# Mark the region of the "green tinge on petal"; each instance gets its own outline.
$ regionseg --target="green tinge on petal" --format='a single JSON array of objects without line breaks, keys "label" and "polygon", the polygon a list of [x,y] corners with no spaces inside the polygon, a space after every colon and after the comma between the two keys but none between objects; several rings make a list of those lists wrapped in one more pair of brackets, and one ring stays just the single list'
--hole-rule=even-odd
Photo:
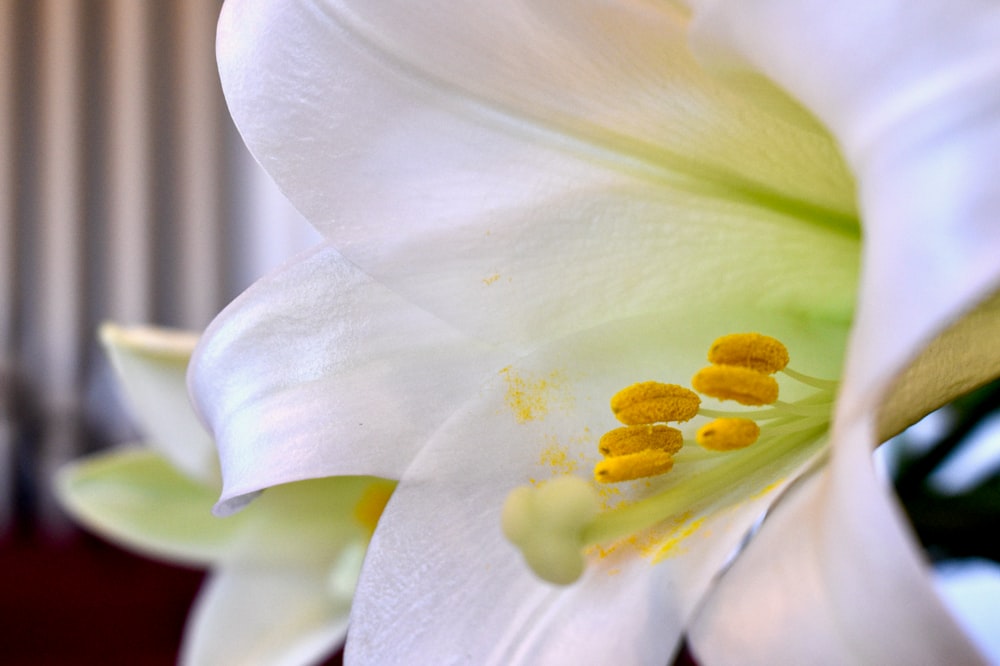
[{"label": "green tinge on petal", "polygon": [[210,564],[222,556],[239,523],[213,516],[211,512],[218,489],[192,480],[181,473],[159,454],[150,450],[130,450],[94,456],[77,461],[63,468],[57,476],[56,489],[65,507],[84,525],[112,541],[149,556],[189,564]]},{"label": "green tinge on petal", "polygon": [[227,519],[239,519],[240,527],[233,535],[226,556],[227,560],[247,563],[331,566],[344,549],[359,541],[366,544],[371,534],[372,526],[368,515],[372,496],[384,498],[395,488],[396,482],[372,477],[351,476],[312,479],[269,488],[254,502],[241,512]]},{"label": "green tinge on petal", "polygon": [[[452,2],[435,9],[329,2],[319,11],[306,1],[278,5],[250,1],[223,13],[219,34],[220,69],[230,107],[248,145],[286,193],[352,263],[407,300],[476,338],[524,349],[586,327],[658,311],[677,296],[737,303],[758,302],[848,318],[853,309],[858,245],[854,188],[829,137],[798,128],[735,96],[703,72],[686,48],[686,24],[651,3],[585,3],[520,12],[476,2]],[[388,130],[381,108],[407,108],[409,123]],[[462,196],[426,196],[429,191],[447,193],[452,185]],[[535,52],[538,57],[510,59],[503,54]],[[545,174],[525,187],[524,173]],[[289,96],[286,91],[306,89],[315,94]],[[421,153],[420,169],[405,156]]]},{"label": "green tinge on petal", "polygon": [[198,420],[187,393],[186,372],[198,335],[188,331],[147,327],[124,328],[107,322],[100,328],[100,337],[113,363],[134,415],[152,447],[160,451],[177,467],[197,480],[214,483],[219,479],[217,456],[212,438]]},{"label": "green tinge on petal", "polygon": [[59,475],[57,487],[65,505],[83,524],[106,537],[129,548],[154,557],[191,564],[239,563],[265,566],[332,566],[346,547],[356,542],[367,543],[371,529],[369,518],[361,514],[371,494],[387,496],[396,483],[369,477],[334,477],[304,481],[273,488],[242,513],[222,519],[210,513],[219,490],[188,479],[156,452],[137,450],[96,456],[68,465]]}]

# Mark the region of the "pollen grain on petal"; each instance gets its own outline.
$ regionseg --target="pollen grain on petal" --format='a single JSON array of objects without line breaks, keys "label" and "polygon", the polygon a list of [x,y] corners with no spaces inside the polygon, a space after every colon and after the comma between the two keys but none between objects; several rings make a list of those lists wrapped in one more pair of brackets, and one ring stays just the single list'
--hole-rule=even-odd
[{"label": "pollen grain on petal", "polygon": [[696,415],[700,406],[700,398],[691,390],[675,384],[668,384],[652,381],[648,381],[631,385],[615,394],[611,400],[611,409],[618,420],[626,425],[642,425],[660,422],[681,422],[688,421]]},{"label": "pollen grain on petal", "polygon": [[771,404],[778,400],[779,384],[772,376],[743,367],[723,365],[712,365],[699,370],[692,379],[692,386],[698,392],[720,400],[733,400],[746,406],[759,406]]},{"label": "pollen grain on petal", "polygon": [[708,361],[713,364],[743,367],[763,373],[772,374],[785,368],[789,362],[789,353],[784,344],[775,338],[757,333],[741,333],[722,336],[713,342],[708,353]]},{"label": "pollen grain on petal", "polygon": [[653,559],[655,563],[683,553],[687,549],[682,547],[683,543],[701,529],[706,518],[702,517],[694,520],[690,520],[683,524],[677,526],[672,532],[667,539],[659,544],[659,549]]},{"label": "pollen grain on petal", "polygon": [[560,476],[574,473],[578,469],[579,461],[570,456],[570,447],[560,444],[555,436],[550,436],[546,438],[547,445],[542,451],[540,455],[539,462],[550,470],[554,476]]},{"label": "pollen grain on petal", "polygon": [[506,383],[505,403],[511,410],[516,421],[522,423],[539,420],[547,416],[554,402],[558,403],[560,397],[558,393],[561,377],[559,372],[555,371],[544,377],[532,377],[518,373],[512,367],[508,366],[499,371]]}]

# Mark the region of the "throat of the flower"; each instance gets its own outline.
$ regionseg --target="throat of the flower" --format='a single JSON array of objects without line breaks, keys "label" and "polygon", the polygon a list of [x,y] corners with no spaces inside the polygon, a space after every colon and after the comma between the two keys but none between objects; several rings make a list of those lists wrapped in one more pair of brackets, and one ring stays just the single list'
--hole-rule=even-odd
[{"label": "throat of the flower", "polygon": [[[640,382],[617,392],[611,399],[611,411],[623,426],[606,432],[597,445],[603,459],[594,466],[594,480],[599,484],[620,483],[667,475],[687,461],[697,460],[702,466],[697,474],[687,474],[676,484],[668,483],[633,502],[600,512],[599,493],[593,483],[578,477],[560,477],[533,487],[516,488],[509,496],[503,510],[503,529],[509,540],[519,547],[534,572],[546,581],[564,584],[575,581],[584,570],[584,549],[625,538],[685,514],[739,488],[744,475],[767,468],[817,439],[827,431],[837,382],[815,378],[788,368],[789,356],[784,344],[773,338],[754,333],[724,336],[713,343],[707,356],[710,364],[692,377],[694,391],[675,384]],[[791,402],[779,401],[778,373],[807,387],[810,393]],[[733,400],[742,406],[732,409],[703,407],[701,395],[719,401]],[[698,418],[705,420],[693,427],[693,438],[674,425]],[[695,449],[686,459],[680,452]]]}]

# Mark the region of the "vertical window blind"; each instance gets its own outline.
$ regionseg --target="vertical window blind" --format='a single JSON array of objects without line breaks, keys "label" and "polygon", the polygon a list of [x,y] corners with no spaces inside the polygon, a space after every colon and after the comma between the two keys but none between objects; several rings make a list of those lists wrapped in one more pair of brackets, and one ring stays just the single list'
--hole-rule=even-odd
[{"label": "vertical window blind", "polygon": [[227,114],[218,81],[214,53],[215,26],[221,2],[214,0],[0,0],[0,455],[0,531],[23,519],[55,532],[66,525],[49,492],[50,476],[65,460],[135,435],[108,366],[94,336],[102,320],[202,329],[243,287],[315,238],[247,154]]}]

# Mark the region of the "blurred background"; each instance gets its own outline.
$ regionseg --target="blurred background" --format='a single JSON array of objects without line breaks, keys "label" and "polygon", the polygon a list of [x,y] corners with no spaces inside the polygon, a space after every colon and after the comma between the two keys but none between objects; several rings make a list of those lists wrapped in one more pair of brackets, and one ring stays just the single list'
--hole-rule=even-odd
[{"label": "blurred background", "polygon": [[0,663],[173,663],[180,627],[201,575],[138,560],[76,530],[55,503],[50,486],[51,473],[68,459],[136,437],[108,363],[94,336],[102,320],[202,329],[223,306],[257,278],[315,240],[311,230],[288,205],[245,150],[224,106],[214,58],[215,27],[222,0],[0,0]]},{"label": "blurred background", "polygon": [[[51,474],[69,459],[137,437],[95,333],[102,320],[199,329],[251,282],[316,240],[312,231],[283,199],[245,150],[226,112],[214,60],[214,31],[222,0],[0,0],[0,664],[174,664],[183,621],[202,574],[137,558],[75,528],[53,500]],[[937,565],[943,593],[955,604],[974,604],[968,616],[1000,641],[1000,581],[995,564],[1000,555],[1000,386],[992,385],[924,421],[879,454],[930,557]]]}]

